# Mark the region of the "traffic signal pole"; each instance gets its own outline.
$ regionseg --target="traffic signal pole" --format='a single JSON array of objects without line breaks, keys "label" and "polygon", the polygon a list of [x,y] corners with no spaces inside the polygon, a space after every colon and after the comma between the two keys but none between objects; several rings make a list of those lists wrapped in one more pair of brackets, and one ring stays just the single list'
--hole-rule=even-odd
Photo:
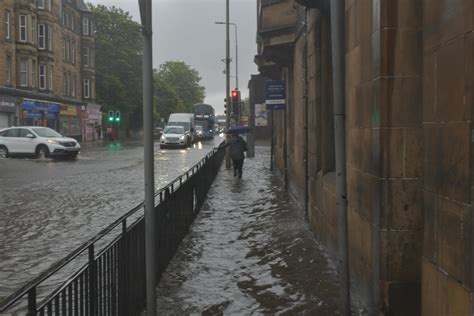
[{"label": "traffic signal pole", "polygon": [[[231,109],[230,86],[230,52],[229,29],[229,21],[230,17],[229,0],[226,0],[226,109],[227,107],[226,116],[226,123],[227,131],[230,129],[230,125],[232,109]],[[231,164],[229,152],[229,148],[227,146],[226,153],[226,167],[228,170],[231,166]],[[229,141],[230,136],[227,132],[226,136],[226,140]]]}]

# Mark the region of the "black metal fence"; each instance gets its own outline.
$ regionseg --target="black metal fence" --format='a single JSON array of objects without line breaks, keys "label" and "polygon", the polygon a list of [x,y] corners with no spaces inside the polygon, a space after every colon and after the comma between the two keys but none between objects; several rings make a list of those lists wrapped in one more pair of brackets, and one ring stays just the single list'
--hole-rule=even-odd
[{"label": "black metal fence", "polygon": [[[0,303],[0,312],[15,315],[126,315],[140,315],[146,306],[144,217],[142,203],[113,223],[97,235],[21,289]],[[187,172],[156,193],[156,205],[158,234],[157,239],[158,272],[157,280],[159,280],[200,209],[224,158],[224,150],[215,149]],[[56,278],[65,267],[72,264],[76,266],[73,272],[57,281],[54,289],[44,285],[49,280]],[[128,226],[127,220],[133,222]]]}]

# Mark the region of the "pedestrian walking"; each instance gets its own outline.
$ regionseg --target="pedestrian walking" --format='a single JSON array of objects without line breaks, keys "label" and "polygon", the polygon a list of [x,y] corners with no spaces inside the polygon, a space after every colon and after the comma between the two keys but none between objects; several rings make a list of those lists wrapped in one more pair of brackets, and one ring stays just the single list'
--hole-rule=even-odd
[{"label": "pedestrian walking", "polygon": [[230,141],[226,143],[221,147],[229,147],[229,151],[233,166],[234,177],[242,178],[243,166],[244,161],[245,157],[244,152],[248,151],[247,150],[247,144],[241,136],[237,134],[232,134]]},{"label": "pedestrian walking", "polygon": [[100,125],[96,123],[96,124],[95,128],[98,136],[99,141],[101,138],[102,129]]}]

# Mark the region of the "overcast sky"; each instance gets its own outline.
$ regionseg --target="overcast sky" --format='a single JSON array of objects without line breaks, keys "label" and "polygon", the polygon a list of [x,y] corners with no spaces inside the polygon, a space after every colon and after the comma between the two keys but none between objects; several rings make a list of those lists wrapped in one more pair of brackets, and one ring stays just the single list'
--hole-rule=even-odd
[{"label": "overcast sky", "polygon": [[[225,58],[225,25],[215,25],[214,21],[225,21],[225,0],[153,0],[153,27],[154,67],[156,68],[165,61],[174,60],[183,61],[199,72],[202,78],[201,83],[206,89],[206,97],[205,102],[214,106],[217,114],[223,113],[225,93],[225,76],[223,72],[225,65],[221,60]],[[257,74],[257,69],[253,61],[257,48],[255,41],[256,37],[256,0],[230,0],[230,21],[236,23],[238,28],[239,64],[239,85],[243,98],[248,95],[247,85],[251,74]],[[138,0],[88,0],[94,4],[113,5],[131,13],[135,20],[139,22],[140,18]],[[231,56],[234,60],[235,50],[234,29],[232,25],[230,31]],[[231,75],[235,76],[235,64],[233,60],[231,64]],[[231,78],[231,88],[235,87],[235,78]]]}]

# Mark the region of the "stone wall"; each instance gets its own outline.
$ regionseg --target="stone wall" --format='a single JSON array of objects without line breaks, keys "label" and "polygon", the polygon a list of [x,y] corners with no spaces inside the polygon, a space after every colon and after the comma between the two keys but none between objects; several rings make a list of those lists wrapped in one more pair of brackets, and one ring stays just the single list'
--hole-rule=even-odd
[{"label": "stone wall", "polygon": [[423,0],[423,7],[423,136],[425,146],[424,163],[424,238],[422,267],[423,275],[422,298],[422,315],[472,315],[471,299],[473,282],[472,257],[473,252],[471,199],[472,155],[471,146],[473,90],[473,7],[472,1],[451,1],[443,0],[435,1]]},{"label": "stone wall", "polygon": [[[346,0],[346,152],[350,277],[353,308],[366,310],[367,314],[404,315],[471,315],[473,310],[471,300],[474,281],[473,261],[474,257],[473,218],[471,213],[472,143],[471,108],[473,103],[474,9],[472,1],[354,0]],[[288,110],[275,113],[276,168],[287,176],[289,187],[298,197],[308,191],[308,218],[311,228],[334,256],[337,252],[339,239],[338,233],[334,167],[334,133],[332,96],[330,23],[328,13],[306,7],[306,34],[297,33],[290,65],[281,65],[285,70],[282,77],[288,81]],[[308,164],[305,171],[305,149],[307,150]]]}]

